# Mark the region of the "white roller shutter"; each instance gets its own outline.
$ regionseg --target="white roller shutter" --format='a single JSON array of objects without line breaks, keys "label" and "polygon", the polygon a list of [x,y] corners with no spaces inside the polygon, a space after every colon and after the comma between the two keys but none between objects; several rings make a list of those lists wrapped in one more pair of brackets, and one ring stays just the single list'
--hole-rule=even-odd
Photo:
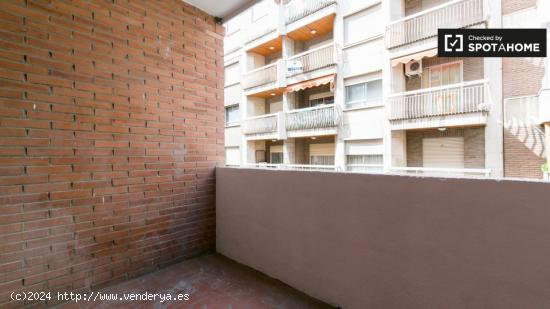
[{"label": "white roller shutter", "polygon": [[345,142],[346,150],[346,155],[362,155],[379,154],[383,154],[384,152],[382,139],[373,139],[371,140],[361,140],[347,141]]},{"label": "white roller shutter", "polygon": [[464,137],[443,137],[439,138],[423,138],[423,166],[430,168],[464,168]]},{"label": "white roller shutter", "polygon": [[283,151],[283,146],[281,145],[273,145],[268,149],[270,149],[270,153],[282,153]]},{"label": "white roller shutter", "polygon": [[333,143],[320,143],[318,144],[310,144],[309,147],[309,155],[312,156],[334,156],[335,152],[335,144]]}]

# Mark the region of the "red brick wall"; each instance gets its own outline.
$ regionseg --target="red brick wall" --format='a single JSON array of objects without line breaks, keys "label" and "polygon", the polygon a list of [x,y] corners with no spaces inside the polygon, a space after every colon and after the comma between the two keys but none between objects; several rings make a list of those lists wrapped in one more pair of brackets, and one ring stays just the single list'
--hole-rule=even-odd
[{"label": "red brick wall", "polygon": [[13,0],[0,2],[0,307],[18,307],[20,303],[8,303],[10,291],[79,291],[97,288],[131,278],[212,248],[214,244],[214,165],[223,163],[223,94],[222,27],[214,24],[211,17],[179,0],[146,1],[142,0],[82,1],[49,0]]}]

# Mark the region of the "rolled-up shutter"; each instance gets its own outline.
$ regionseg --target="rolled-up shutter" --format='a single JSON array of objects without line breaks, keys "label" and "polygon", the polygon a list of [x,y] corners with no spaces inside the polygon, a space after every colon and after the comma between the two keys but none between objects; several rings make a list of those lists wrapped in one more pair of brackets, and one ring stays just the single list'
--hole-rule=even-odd
[{"label": "rolled-up shutter", "polygon": [[423,166],[431,168],[464,168],[464,137],[443,137],[439,138],[423,138]]}]

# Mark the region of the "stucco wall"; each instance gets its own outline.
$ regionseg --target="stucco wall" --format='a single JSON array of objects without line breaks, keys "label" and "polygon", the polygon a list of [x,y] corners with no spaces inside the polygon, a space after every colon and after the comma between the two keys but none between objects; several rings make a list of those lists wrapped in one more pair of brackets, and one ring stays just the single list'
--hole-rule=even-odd
[{"label": "stucco wall", "polygon": [[250,266],[324,301],[346,308],[420,308],[499,308],[550,308],[548,292],[550,285],[550,212],[548,206],[549,184],[525,182],[402,177],[396,176],[217,168],[217,250],[228,257]]}]

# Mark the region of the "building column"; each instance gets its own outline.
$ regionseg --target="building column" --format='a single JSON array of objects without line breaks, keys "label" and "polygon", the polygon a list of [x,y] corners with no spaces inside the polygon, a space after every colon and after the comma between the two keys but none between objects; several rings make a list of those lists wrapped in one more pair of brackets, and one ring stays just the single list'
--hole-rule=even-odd
[{"label": "building column", "polygon": [[293,138],[286,138],[288,139],[284,140],[283,147],[283,163],[286,164],[295,164],[296,160],[295,159],[295,139]]},{"label": "building column", "polygon": [[[503,146],[504,148],[503,125],[504,121],[503,112],[502,81],[502,58],[493,58],[487,57],[483,59],[484,67],[484,76],[489,82],[485,100],[491,104],[487,119],[487,123],[485,127],[485,168],[491,170],[491,177],[500,178],[504,176],[504,169]],[[502,24],[501,4],[500,1],[493,1],[489,7],[490,11],[488,15],[489,17],[488,28],[501,28]]]},{"label": "building column", "polygon": [[545,60],[545,74],[542,81],[542,86],[539,95],[539,117],[545,128],[545,143],[546,161],[549,167],[550,165],[550,57],[550,2],[546,0],[539,0],[537,4],[538,14],[541,26],[547,29],[547,56]]},{"label": "building column", "polygon": [[[406,166],[406,131],[396,131],[392,132],[389,120],[385,115],[384,126],[384,136],[383,140],[384,148],[384,171],[389,171],[392,166]],[[384,54],[384,64],[382,69],[383,81],[383,98],[386,103],[389,95],[405,91],[405,78],[403,74],[403,65],[398,65],[392,68],[391,61],[391,56],[389,50],[385,48],[383,52]],[[384,24],[388,24],[395,20],[402,18],[405,14],[404,1],[382,1],[382,11]],[[386,115],[388,110],[386,104]]]}]

